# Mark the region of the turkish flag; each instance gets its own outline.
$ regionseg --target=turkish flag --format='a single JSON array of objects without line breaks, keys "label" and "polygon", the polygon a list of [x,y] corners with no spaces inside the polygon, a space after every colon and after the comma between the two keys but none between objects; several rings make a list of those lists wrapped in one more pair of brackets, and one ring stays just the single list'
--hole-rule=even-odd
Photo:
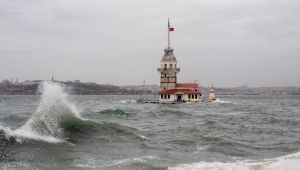
[{"label": "turkish flag", "polygon": [[175,30],[174,29],[173,27],[169,27],[169,31],[171,32]]}]

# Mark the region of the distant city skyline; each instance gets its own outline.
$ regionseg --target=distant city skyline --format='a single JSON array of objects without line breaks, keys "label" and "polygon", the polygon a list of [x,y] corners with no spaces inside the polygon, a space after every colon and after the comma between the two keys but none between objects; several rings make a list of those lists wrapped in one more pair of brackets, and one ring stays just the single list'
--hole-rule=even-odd
[{"label": "distant city skyline", "polygon": [[195,80],[203,86],[210,86],[212,82],[216,87],[235,87],[246,85],[253,87],[300,86],[299,74],[300,70],[300,21],[298,17],[300,13],[300,0],[229,0],[225,1],[211,0],[154,0],[150,1],[130,0],[125,1],[119,0],[106,1],[92,0],[88,1],[80,0],[54,0],[50,1],[42,0],[13,1],[3,0],[0,4],[0,81],[18,77],[19,81],[30,80],[51,80],[52,75],[56,80],[79,80],[83,82],[95,82],[100,84],[131,85],[143,84],[144,79],[149,84],[159,84],[159,74],[157,70],[161,58],[167,45],[167,18],[170,17],[171,25],[176,29],[171,34],[171,46],[178,61],[181,71],[178,75],[178,82],[191,82]]}]

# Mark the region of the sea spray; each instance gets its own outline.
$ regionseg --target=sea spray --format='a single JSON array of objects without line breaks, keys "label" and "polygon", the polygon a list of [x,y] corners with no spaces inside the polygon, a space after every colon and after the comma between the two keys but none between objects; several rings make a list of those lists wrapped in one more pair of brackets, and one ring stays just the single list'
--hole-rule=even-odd
[{"label": "sea spray", "polygon": [[211,102],[212,103],[221,103],[230,104],[231,102],[220,100],[222,99],[216,98],[216,100]]},{"label": "sea spray", "polygon": [[40,88],[42,92],[41,99],[39,104],[36,110],[32,115],[30,119],[23,125],[19,128],[13,131],[11,134],[18,137],[18,139],[27,138],[32,138],[38,140],[45,140],[51,142],[57,142],[61,141],[65,138],[64,129],[62,125],[64,121],[68,121],[68,119],[80,119],[80,115],[76,107],[67,100],[67,94],[63,90],[62,86],[58,84],[54,83],[45,82]]}]

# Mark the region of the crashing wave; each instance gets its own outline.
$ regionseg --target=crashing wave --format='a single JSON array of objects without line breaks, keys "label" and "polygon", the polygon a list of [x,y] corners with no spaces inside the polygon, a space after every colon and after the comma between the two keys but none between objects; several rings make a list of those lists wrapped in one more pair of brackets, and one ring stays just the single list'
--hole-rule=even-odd
[{"label": "crashing wave", "polygon": [[42,92],[41,99],[39,104],[35,112],[31,116],[29,120],[23,125],[16,130],[12,130],[4,127],[0,127],[2,133],[6,138],[7,140],[11,141],[21,142],[26,139],[40,140],[52,143],[64,142],[65,136],[65,129],[71,121],[78,120],[76,121],[82,120],[78,111],[74,105],[70,103],[67,99],[67,94],[63,92],[63,88],[58,84],[45,82],[40,88]]}]

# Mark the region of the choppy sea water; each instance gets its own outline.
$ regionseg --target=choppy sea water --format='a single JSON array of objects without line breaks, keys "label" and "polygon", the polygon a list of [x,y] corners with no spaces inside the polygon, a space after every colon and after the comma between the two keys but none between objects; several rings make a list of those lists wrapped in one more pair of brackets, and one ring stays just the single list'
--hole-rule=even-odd
[{"label": "choppy sea water", "polygon": [[[113,95],[109,96],[68,96],[59,85],[47,84],[40,90],[44,90],[42,96],[0,96],[0,169],[202,169],[217,170],[221,169],[250,170],[300,170],[300,96],[218,96],[220,100],[214,103],[205,102],[201,103],[167,104],[141,104],[135,102],[140,96]],[[148,99],[156,98],[154,96],[141,96]]]}]

